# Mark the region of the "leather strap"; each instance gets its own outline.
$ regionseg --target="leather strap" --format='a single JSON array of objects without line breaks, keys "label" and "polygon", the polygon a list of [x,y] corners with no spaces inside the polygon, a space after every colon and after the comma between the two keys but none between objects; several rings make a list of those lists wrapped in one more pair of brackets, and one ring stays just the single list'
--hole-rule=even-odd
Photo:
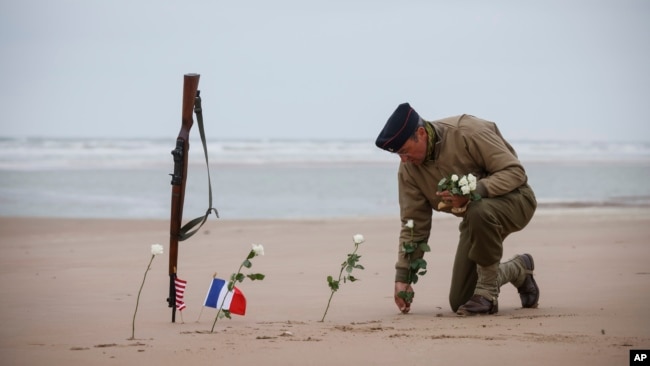
[{"label": "leather strap", "polygon": [[196,115],[205,158],[208,177],[208,185],[209,199],[208,208],[205,214],[190,221],[181,228],[179,234],[179,241],[184,241],[195,234],[207,220],[208,217],[213,210],[218,219],[219,215],[217,209],[212,207],[212,194],[210,173],[207,149],[203,122],[201,101],[200,94],[198,90],[195,99],[194,111]]}]

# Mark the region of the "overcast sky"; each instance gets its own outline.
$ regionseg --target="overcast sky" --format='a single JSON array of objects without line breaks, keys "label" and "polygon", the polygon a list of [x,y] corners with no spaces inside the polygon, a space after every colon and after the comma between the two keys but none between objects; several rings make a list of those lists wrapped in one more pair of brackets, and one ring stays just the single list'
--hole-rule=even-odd
[{"label": "overcast sky", "polygon": [[247,0],[235,1],[197,0],[106,1],[80,0],[0,0],[0,136],[83,137],[175,137],[180,127],[183,73],[199,73],[208,138],[328,138],[373,140],[397,104],[408,101],[424,118],[431,120],[466,112],[498,123],[503,134],[510,139],[557,139],[650,141],[650,0],[439,1],[339,0]]}]

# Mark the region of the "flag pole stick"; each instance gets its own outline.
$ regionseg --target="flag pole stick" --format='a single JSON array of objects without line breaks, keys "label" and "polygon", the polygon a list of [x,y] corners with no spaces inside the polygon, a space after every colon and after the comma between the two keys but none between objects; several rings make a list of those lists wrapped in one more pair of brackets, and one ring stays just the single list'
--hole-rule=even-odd
[{"label": "flag pole stick", "polygon": [[[198,323],[199,322],[203,311],[205,307],[205,303],[203,307],[202,307],[196,322]],[[213,277],[213,279],[217,277],[217,272],[214,272],[212,279]]]},{"label": "flag pole stick", "polygon": [[199,323],[203,310],[206,307],[204,306],[203,306],[196,321],[196,323]]}]

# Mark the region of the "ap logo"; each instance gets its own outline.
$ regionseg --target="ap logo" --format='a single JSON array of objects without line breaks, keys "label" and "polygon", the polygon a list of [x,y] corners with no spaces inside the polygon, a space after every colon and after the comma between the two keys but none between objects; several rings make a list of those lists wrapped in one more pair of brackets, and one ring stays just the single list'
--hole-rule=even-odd
[{"label": "ap logo", "polygon": [[630,365],[650,365],[650,350],[630,350]]}]

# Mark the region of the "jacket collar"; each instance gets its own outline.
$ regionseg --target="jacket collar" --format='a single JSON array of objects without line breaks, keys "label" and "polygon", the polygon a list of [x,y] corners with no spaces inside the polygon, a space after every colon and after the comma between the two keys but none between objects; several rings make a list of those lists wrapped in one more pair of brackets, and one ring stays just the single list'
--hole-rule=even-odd
[{"label": "jacket collar", "polygon": [[427,145],[427,157],[425,161],[435,161],[440,153],[441,135],[442,131],[440,127],[436,125],[431,122],[425,122],[427,132],[429,139]]}]

